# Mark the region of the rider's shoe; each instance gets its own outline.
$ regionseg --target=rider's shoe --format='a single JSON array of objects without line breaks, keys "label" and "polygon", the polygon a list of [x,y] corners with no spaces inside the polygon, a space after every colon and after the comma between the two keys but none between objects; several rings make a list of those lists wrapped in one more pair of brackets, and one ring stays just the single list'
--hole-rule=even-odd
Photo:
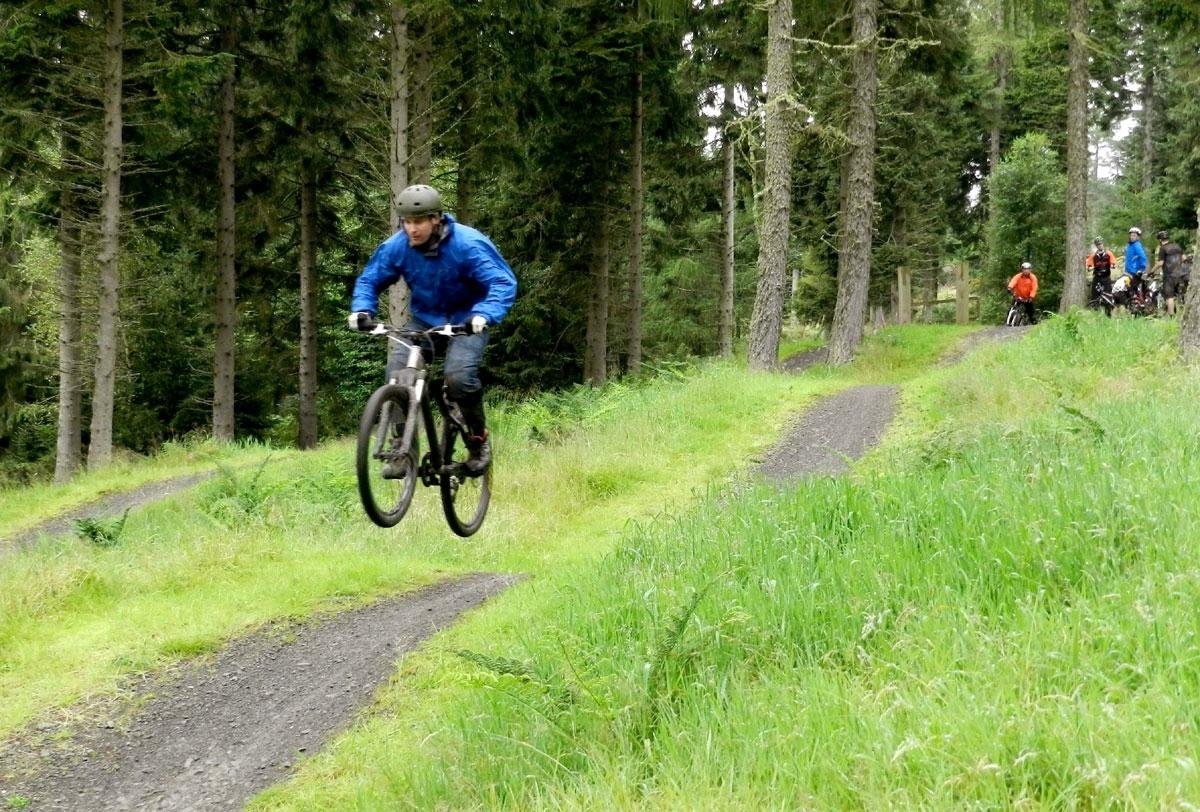
[{"label": "rider's shoe", "polygon": [[479,475],[485,472],[491,463],[491,450],[486,428],[481,436],[466,436],[466,446],[470,455],[465,463],[466,470],[473,475]]},{"label": "rider's shoe", "polygon": [[406,476],[409,467],[405,462],[399,461],[389,461],[382,466],[381,475],[383,479],[393,480],[402,479]]}]

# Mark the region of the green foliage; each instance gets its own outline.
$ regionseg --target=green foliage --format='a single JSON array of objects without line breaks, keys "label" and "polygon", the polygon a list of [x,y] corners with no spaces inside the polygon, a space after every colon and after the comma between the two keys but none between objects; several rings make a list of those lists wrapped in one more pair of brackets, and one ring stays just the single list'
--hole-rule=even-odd
[{"label": "green foliage", "polygon": [[[1116,342],[1132,356],[1153,355],[1167,326],[1080,313],[1039,327],[1020,345],[985,347],[970,361],[921,377],[908,400],[906,425],[931,427],[903,436],[850,477],[810,480],[788,489],[739,482],[712,490],[690,511],[630,527],[614,553],[559,572],[554,585],[504,600],[449,634],[448,650],[490,653],[447,658],[435,652],[407,663],[407,682],[382,698],[388,712],[349,736],[289,785],[258,800],[256,807],[417,804],[502,805],[524,808],[689,808],[697,797],[722,808],[763,808],[784,797],[820,808],[903,806],[1158,806],[1194,794],[1198,786],[1189,755],[1192,751],[1188,686],[1198,685],[1195,603],[1200,589],[1192,564],[1199,516],[1187,491],[1199,465],[1195,374],[1129,360],[1106,350]],[[1029,389],[1028,357],[1055,390]],[[537,630],[520,625],[531,613],[545,620]],[[1163,429],[1179,442],[1163,447]]]},{"label": "green foliage", "polygon": [[213,482],[204,486],[199,507],[217,519],[234,521],[260,517],[265,503],[273,491],[261,479],[270,458],[267,454],[248,476],[223,464],[217,464],[218,475]]},{"label": "green foliage", "polygon": [[1007,283],[1023,261],[1030,261],[1039,280],[1038,307],[1054,309],[1061,296],[1065,237],[1065,177],[1047,138],[1038,132],[1017,139],[987,183],[992,216],[988,228],[989,260],[981,279],[984,321],[997,321],[1008,307]]},{"label": "green foliage", "polygon": [[102,548],[109,548],[114,547],[118,544],[128,516],[129,508],[126,508],[119,518],[111,519],[84,517],[75,520],[75,533],[80,538]]}]

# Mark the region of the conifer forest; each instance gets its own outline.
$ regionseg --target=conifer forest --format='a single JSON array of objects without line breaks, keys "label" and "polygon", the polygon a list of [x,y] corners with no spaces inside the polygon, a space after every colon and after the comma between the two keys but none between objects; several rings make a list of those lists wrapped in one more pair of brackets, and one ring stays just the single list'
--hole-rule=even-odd
[{"label": "conifer forest", "polygon": [[[1005,283],[1025,260],[1038,271],[1042,309],[1063,312],[1087,302],[1084,262],[1097,236],[1122,254],[1128,228],[1166,232],[1190,254],[1195,249],[1200,187],[1200,5],[1198,0],[480,0],[0,0],[0,485],[55,479],[188,439],[251,440],[304,447],[354,431],[363,402],[383,376],[382,346],[346,328],[351,288],[378,244],[400,228],[395,195],[411,183],[435,185],[453,217],[488,234],[518,276],[517,303],[491,334],[485,373],[491,399],[648,374],[693,357],[743,356],[751,370],[773,366],[788,325],[821,332],[833,363],[847,363],[876,319],[954,320],[953,305],[934,304],[956,268],[968,268],[979,320],[999,324],[1009,304]],[[915,314],[898,313],[897,269],[910,271]]]}]

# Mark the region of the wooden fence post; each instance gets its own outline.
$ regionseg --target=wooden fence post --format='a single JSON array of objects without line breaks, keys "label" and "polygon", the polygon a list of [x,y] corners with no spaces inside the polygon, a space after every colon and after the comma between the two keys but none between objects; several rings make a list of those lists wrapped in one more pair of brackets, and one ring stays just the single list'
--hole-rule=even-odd
[{"label": "wooden fence post", "polygon": [[911,322],[912,316],[912,292],[911,288],[912,276],[911,269],[904,267],[897,267],[897,280],[898,302],[896,323],[901,324],[907,324]]},{"label": "wooden fence post", "polygon": [[969,322],[969,276],[967,262],[959,262],[955,268],[956,290],[956,323],[961,325]]}]

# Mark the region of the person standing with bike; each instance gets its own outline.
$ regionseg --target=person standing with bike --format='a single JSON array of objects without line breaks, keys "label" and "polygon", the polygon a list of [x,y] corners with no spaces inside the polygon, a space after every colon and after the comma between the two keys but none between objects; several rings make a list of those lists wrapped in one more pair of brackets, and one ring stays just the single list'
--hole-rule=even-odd
[{"label": "person standing with bike", "polygon": [[1156,235],[1159,245],[1157,261],[1152,271],[1162,270],[1163,291],[1167,314],[1173,316],[1175,312],[1176,296],[1181,299],[1185,296],[1188,285],[1188,275],[1184,273],[1184,255],[1181,246],[1169,240],[1169,233],[1165,230],[1159,230]]},{"label": "person standing with bike", "polygon": [[1128,237],[1128,242],[1125,254],[1125,272],[1131,279],[1129,294],[1130,299],[1145,295],[1145,287],[1144,274],[1148,265],[1147,256],[1143,247],[1140,242],[1141,228],[1134,226],[1129,228]]},{"label": "person standing with bike", "polygon": [[1038,284],[1037,277],[1032,272],[1032,264],[1027,261],[1021,263],[1020,270],[1010,281],[1007,286],[1008,291],[1014,296],[1015,301],[1023,307],[1028,324],[1036,324],[1036,315],[1033,301],[1036,297]]},{"label": "person standing with bike", "polygon": [[1112,253],[1106,249],[1102,238],[1097,236],[1094,240],[1094,251],[1087,256],[1086,266],[1092,273],[1091,293],[1088,306],[1095,308],[1104,307],[1106,314],[1111,315],[1112,271],[1115,259]]},{"label": "person standing with bike", "polygon": [[[469,335],[433,336],[444,359],[444,378],[448,397],[458,404],[469,431],[467,470],[481,475],[491,464],[491,451],[483,402],[483,387],[479,374],[490,327],[503,320],[514,302],[517,286],[515,275],[492,241],[480,231],[460,223],[443,210],[439,191],[428,185],[412,185],[403,190],[396,201],[404,227],[379,246],[357,279],[352,295],[348,323],[352,330],[367,332],[373,330],[381,291],[403,278],[410,290],[411,330],[426,330],[444,324],[469,324]],[[396,350],[389,359],[388,375],[406,363]]]}]

